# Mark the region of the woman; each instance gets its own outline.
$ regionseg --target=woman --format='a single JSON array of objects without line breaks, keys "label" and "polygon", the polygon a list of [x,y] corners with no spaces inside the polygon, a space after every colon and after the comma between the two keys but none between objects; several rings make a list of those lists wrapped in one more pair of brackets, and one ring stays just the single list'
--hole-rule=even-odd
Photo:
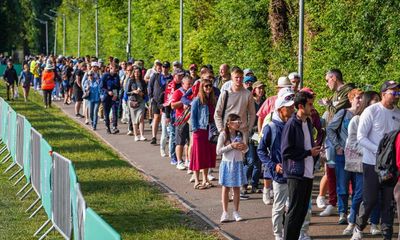
[{"label": "woman", "polygon": [[336,185],[338,200],[339,221],[337,222],[340,224],[347,224],[348,202],[348,196],[349,198],[348,189],[349,182],[350,180],[355,187],[356,183],[355,175],[348,172],[344,169],[345,163],[344,151],[346,142],[348,135],[348,126],[350,121],[360,106],[360,102],[363,92],[358,89],[353,89],[348,93],[348,97],[351,104],[351,108],[339,110],[334,116],[327,128],[327,136],[331,143],[336,153],[335,163]]},{"label": "woman", "polygon": [[[134,141],[146,141],[146,139],[143,134],[144,134],[144,123],[145,103],[144,98],[147,94],[146,88],[147,90],[146,84],[143,79],[141,72],[141,70],[138,66],[134,66],[133,71],[128,81],[127,91],[129,111],[130,111],[130,119],[133,125]],[[138,129],[139,127],[140,139],[138,136]]]},{"label": "woman", "polygon": [[95,75],[93,71],[89,71],[87,74],[88,80],[86,81],[84,86],[85,92],[89,92],[88,102],[89,108],[89,114],[91,122],[92,128],[94,130],[96,130],[97,126],[98,116],[98,112],[100,101],[100,83],[99,78]]},{"label": "woman", "polygon": [[[343,232],[344,235],[351,235],[355,226],[356,216],[358,213],[359,209],[362,199],[363,183],[362,162],[362,147],[358,146],[357,135],[357,131],[359,123],[359,119],[362,112],[370,105],[376,103],[380,101],[380,97],[378,93],[373,91],[368,91],[363,94],[360,105],[355,113],[355,115],[350,121],[348,128],[348,137],[346,142],[345,155],[345,165],[346,169],[350,174],[354,175],[355,181],[355,185],[352,186],[353,190],[352,205],[351,204],[350,214],[348,218],[349,224]],[[371,234],[375,235],[381,233],[377,225],[379,224],[379,209],[377,205],[371,215]]]},{"label": "woman", "polygon": [[[217,102],[213,88],[212,81],[208,79],[203,79],[200,84],[198,96],[193,100],[191,110],[191,120],[193,135],[193,142],[191,152],[191,160],[188,168],[193,171],[195,180],[194,187],[196,189],[203,189],[211,187],[212,185],[208,178],[209,168],[214,168],[216,164],[216,145],[211,143],[208,138],[209,134],[210,125],[214,123],[214,119],[213,119],[216,103]],[[199,182],[199,171],[202,170],[202,183]]]},{"label": "woman", "polygon": [[48,61],[43,72],[42,73],[42,86],[43,96],[44,100],[45,108],[51,107],[51,98],[52,92],[55,86],[55,75],[54,68],[50,61]]},{"label": "woman", "polygon": [[34,76],[30,71],[29,65],[28,64],[24,64],[24,70],[21,72],[19,80],[22,86],[24,97],[24,101],[27,102],[28,97],[31,84],[32,82],[33,84]]}]

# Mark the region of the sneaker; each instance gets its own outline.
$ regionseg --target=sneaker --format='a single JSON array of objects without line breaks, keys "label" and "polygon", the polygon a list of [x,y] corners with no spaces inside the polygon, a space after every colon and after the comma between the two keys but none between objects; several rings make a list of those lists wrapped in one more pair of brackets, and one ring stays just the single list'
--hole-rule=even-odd
[{"label": "sneaker", "polygon": [[316,200],[317,207],[321,209],[325,208],[326,206],[325,197],[323,196],[318,196]]},{"label": "sneaker", "polygon": [[346,225],[347,223],[347,218],[345,213],[340,213],[339,216],[338,224],[342,225]]},{"label": "sneaker", "polygon": [[177,165],[177,160],[175,158],[171,158],[170,164],[173,165]]},{"label": "sneaker", "polygon": [[147,140],[144,136],[140,136],[139,140],[142,141],[146,141]]},{"label": "sneaker", "polygon": [[209,181],[213,181],[216,180],[216,176],[215,178],[210,172],[208,175],[208,179]]},{"label": "sneaker", "polygon": [[275,236],[275,240],[283,240],[283,237],[279,236]]},{"label": "sneaker", "polygon": [[160,149],[160,153],[161,157],[166,157],[166,153],[164,149]]},{"label": "sneaker", "polygon": [[111,132],[110,128],[106,128],[106,130],[107,134],[111,134]]},{"label": "sneaker", "polygon": [[265,188],[263,190],[263,201],[265,205],[271,205],[272,203],[270,196],[270,194],[269,189]]},{"label": "sneaker", "polygon": [[381,233],[380,229],[379,229],[378,225],[374,224],[371,224],[370,231],[371,234],[373,235],[377,235]]},{"label": "sneaker", "polygon": [[249,198],[249,196],[244,193],[240,193],[240,200],[248,200]]},{"label": "sneaker", "polygon": [[190,161],[189,160],[185,160],[185,164],[184,162],[185,167],[189,167]]},{"label": "sneaker", "polygon": [[155,145],[156,143],[157,142],[155,137],[153,137],[150,143],[150,144]]},{"label": "sneaker", "polygon": [[349,223],[347,227],[343,230],[343,235],[351,235],[353,233],[355,226],[355,224],[353,223]]},{"label": "sneaker", "polygon": [[236,222],[242,221],[243,219],[239,214],[239,212],[235,211],[233,213],[233,218],[234,218]]},{"label": "sneaker", "polygon": [[[75,114],[76,119],[77,118],[80,118],[81,115],[78,113],[79,114]],[[45,108],[47,108],[47,105],[45,105]]]},{"label": "sneaker", "polygon": [[330,215],[334,214],[335,210],[335,209],[332,205],[329,205],[325,208],[326,209],[319,214],[321,217],[327,216],[331,216]]},{"label": "sneaker", "polygon": [[188,168],[187,173],[188,175],[193,174],[193,171]]},{"label": "sneaker", "polygon": [[177,169],[181,170],[185,170],[186,168],[183,161],[182,161],[178,162],[178,164],[176,166]]},{"label": "sneaker", "polygon": [[312,238],[305,232],[300,232],[300,235],[298,239],[301,240],[312,240]]},{"label": "sneaker", "polygon": [[130,129],[127,133],[128,136],[133,136],[133,131],[130,131]]},{"label": "sneaker", "polygon": [[221,216],[220,221],[222,223],[230,221],[229,220],[229,214],[227,212],[223,212]]},{"label": "sneaker", "polygon": [[362,240],[363,236],[361,229],[360,231],[356,226],[353,231],[353,233],[351,239],[352,240]]},{"label": "sneaker", "polygon": [[135,142],[139,141],[139,140],[138,136],[134,136],[134,140]]},{"label": "sneaker", "polygon": [[120,131],[116,128],[113,128],[112,131],[113,134],[118,134],[119,132]]}]

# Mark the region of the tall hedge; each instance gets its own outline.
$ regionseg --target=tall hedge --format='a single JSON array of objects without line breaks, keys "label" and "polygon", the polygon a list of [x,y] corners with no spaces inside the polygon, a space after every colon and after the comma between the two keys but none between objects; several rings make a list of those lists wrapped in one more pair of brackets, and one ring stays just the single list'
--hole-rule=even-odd
[{"label": "tall hedge", "polygon": [[[298,34],[298,0],[185,0],[184,5],[184,63],[186,67],[193,62],[199,64],[212,63],[216,71],[221,63],[253,68],[260,79],[273,85],[278,77],[297,69]],[[345,81],[355,83],[362,88],[369,84],[375,87],[387,79],[399,80],[400,72],[399,48],[400,44],[400,0],[333,0],[329,1],[307,0],[305,7],[305,40],[304,71],[305,85],[312,87],[322,96],[327,95],[324,77],[325,72],[331,68],[340,68],[344,74]],[[132,56],[137,59],[144,59],[148,67],[154,59],[169,60],[179,60],[179,0],[155,1],[151,0],[132,0]],[[122,59],[126,58],[128,0],[99,0],[100,57],[105,58],[111,54]],[[67,55],[77,55],[77,13],[66,6],[70,4],[81,7],[82,11],[81,55],[95,54],[95,9],[92,1],[80,1],[64,0],[59,9],[67,15]],[[58,50],[62,50],[61,19],[59,19]]]}]

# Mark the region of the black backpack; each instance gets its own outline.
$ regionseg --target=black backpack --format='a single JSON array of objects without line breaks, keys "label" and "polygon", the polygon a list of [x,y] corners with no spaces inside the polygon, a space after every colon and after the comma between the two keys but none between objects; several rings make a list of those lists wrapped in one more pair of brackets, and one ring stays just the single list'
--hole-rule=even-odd
[{"label": "black backpack", "polygon": [[396,153],[395,149],[396,139],[398,134],[400,130],[395,130],[385,134],[384,135],[379,144],[376,156],[376,161],[375,170],[377,173],[379,181],[382,184],[390,186],[395,186],[397,182],[397,179],[399,175],[398,170],[396,164]]}]

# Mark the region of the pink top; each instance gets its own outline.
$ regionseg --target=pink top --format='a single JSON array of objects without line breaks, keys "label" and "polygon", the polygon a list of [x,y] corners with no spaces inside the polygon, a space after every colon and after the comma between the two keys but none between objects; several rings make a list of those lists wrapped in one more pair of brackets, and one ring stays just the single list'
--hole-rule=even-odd
[{"label": "pink top", "polygon": [[256,115],[259,116],[257,117],[263,121],[264,121],[265,117],[271,112],[275,110],[274,109],[275,102],[278,96],[277,95],[267,98],[266,100],[260,108]]}]

